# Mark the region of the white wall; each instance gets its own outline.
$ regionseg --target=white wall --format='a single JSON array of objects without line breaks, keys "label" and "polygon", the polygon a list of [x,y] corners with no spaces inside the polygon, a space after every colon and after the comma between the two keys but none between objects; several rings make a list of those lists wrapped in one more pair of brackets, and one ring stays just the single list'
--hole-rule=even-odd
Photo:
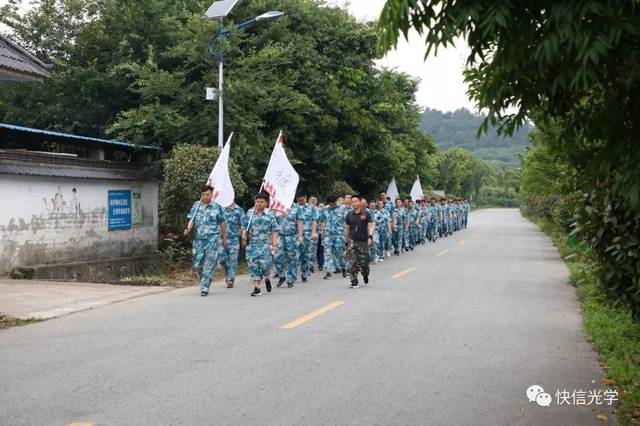
[{"label": "white wall", "polygon": [[[16,176],[0,175],[0,274],[7,274],[13,267],[39,264],[62,263],[103,259],[152,253],[157,250],[158,219],[158,182],[135,182]],[[130,230],[108,231],[108,194],[108,190],[141,190],[142,223],[133,225]],[[76,197],[71,191],[76,188]]]}]

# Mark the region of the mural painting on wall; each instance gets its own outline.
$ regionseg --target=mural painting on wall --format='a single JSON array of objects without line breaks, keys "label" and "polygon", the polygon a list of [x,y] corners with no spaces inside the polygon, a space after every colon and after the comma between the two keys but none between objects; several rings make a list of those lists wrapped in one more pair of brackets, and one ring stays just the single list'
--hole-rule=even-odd
[{"label": "mural painting on wall", "polygon": [[68,213],[77,216],[81,213],[81,205],[76,187],[72,188],[69,198],[69,202],[67,202],[63,193],[61,186],[58,186],[56,192],[50,196],[43,197],[44,212],[47,215]]}]

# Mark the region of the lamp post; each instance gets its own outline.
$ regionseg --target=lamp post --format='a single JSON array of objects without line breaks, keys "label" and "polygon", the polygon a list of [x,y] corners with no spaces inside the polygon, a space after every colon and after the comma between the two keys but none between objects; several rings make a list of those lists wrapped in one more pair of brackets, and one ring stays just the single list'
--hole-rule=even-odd
[{"label": "lamp post", "polygon": [[219,61],[218,70],[219,74],[218,89],[219,124],[218,127],[218,147],[222,150],[224,143],[224,92],[224,47],[222,43],[219,43],[219,47],[216,52],[214,45],[220,38],[232,36],[235,31],[245,29],[259,22],[279,18],[285,14],[279,11],[271,11],[260,15],[238,25],[231,30],[224,29],[223,24],[223,20],[238,0],[217,1],[212,4],[205,15],[211,18],[217,18],[220,22],[220,29],[217,35],[213,37],[208,46],[208,51]]}]

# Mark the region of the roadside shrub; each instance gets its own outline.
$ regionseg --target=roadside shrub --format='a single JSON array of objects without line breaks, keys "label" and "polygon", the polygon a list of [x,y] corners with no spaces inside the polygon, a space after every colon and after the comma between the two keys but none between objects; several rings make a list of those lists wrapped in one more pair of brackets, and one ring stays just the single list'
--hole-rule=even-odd
[{"label": "roadside shrub", "polygon": [[594,252],[599,262],[598,276],[607,293],[615,302],[629,304],[632,308],[636,317],[640,316],[640,213],[635,212],[626,205],[625,200],[618,196],[608,187],[599,187],[583,194],[583,198],[577,209],[576,216],[577,227],[575,231],[577,236],[587,242]]},{"label": "roadside shrub", "polygon": [[[160,189],[160,224],[161,232],[171,231],[176,232],[183,228],[186,221],[186,216],[193,203],[199,199],[201,187],[206,181],[219,155],[219,149],[215,147],[204,147],[199,145],[179,144],[174,147],[169,158],[163,160],[164,179]],[[240,198],[246,194],[248,190],[235,163],[230,161],[230,172],[236,198]]]},{"label": "roadside shrub", "polygon": [[191,244],[190,240],[183,236],[171,233],[167,233],[164,237],[161,244],[161,250],[165,257],[165,266],[167,270],[172,270],[189,263],[191,258]]}]

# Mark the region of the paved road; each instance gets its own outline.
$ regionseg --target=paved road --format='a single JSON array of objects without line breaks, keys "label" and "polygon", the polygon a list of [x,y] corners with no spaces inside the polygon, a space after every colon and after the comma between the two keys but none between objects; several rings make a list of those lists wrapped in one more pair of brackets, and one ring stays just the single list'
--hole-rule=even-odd
[{"label": "paved road", "polygon": [[[585,340],[575,290],[568,283],[568,273],[549,240],[514,209],[474,211],[470,220],[470,229],[374,267],[371,286],[349,291],[346,280],[322,281],[318,275],[309,283],[250,299],[248,282],[233,290],[220,289],[204,300],[191,288],[149,296],[32,325],[0,332],[0,425],[64,425],[76,422],[110,425],[407,425],[571,425],[602,424],[592,407],[541,407],[526,400],[525,389],[538,383],[547,391],[601,388],[602,372],[596,355]],[[287,329],[281,328],[302,317]],[[608,413],[609,424],[616,420]]]}]

